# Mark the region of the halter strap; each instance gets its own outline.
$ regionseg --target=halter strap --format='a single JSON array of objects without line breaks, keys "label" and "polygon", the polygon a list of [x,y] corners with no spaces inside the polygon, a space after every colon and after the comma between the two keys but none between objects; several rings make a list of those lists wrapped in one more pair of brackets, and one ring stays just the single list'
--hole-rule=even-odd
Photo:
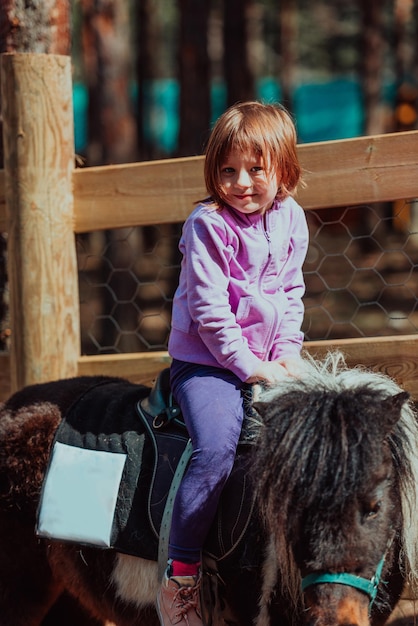
[{"label": "halter strap", "polygon": [[304,590],[308,587],[315,584],[332,583],[347,585],[355,588],[367,594],[370,599],[370,608],[376,597],[383,567],[385,558],[385,554],[379,562],[375,575],[370,580],[353,574],[342,572],[338,573],[320,572],[312,573],[302,579],[302,590]]}]

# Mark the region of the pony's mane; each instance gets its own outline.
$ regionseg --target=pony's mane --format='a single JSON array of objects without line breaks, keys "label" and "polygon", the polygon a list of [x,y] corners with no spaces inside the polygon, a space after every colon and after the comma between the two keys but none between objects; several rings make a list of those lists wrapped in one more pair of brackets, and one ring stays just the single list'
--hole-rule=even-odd
[{"label": "pony's mane", "polygon": [[[257,468],[263,490],[263,473],[267,476],[270,467],[276,464],[280,454],[286,460],[276,472],[274,488],[268,487],[266,478],[264,490],[261,494],[262,502],[266,503],[266,517],[272,516],[277,521],[277,514],[297,518],[297,505],[289,493],[277,492],[277,499],[271,503],[280,484],[289,485],[302,463],[301,472],[313,476],[304,496],[309,499],[315,479],[314,475],[326,455],[339,459],[338,455],[345,455],[344,476],[337,476],[339,469],[337,462],[328,470],[323,463],[318,474],[323,473],[323,483],[317,486],[317,491],[330,489],[329,502],[337,507],[343,500],[344,495],[338,491],[343,477],[347,486],[351,467],[359,468],[360,458],[355,456],[360,443],[366,438],[372,443],[375,436],[379,434],[383,401],[397,395],[403,391],[394,380],[386,375],[360,367],[348,368],[341,352],[331,352],[322,360],[317,360],[306,354],[303,360],[303,374],[298,378],[287,377],[278,383],[275,387],[261,390],[259,401],[277,406],[264,416],[266,427],[260,429],[272,443],[261,458]],[[387,439],[401,493],[403,520],[401,543],[402,570],[414,586],[418,585],[418,526],[415,520],[418,500],[418,426],[416,416],[411,402],[404,402],[401,411],[401,417]],[[327,402],[336,402],[336,411],[342,414],[337,416],[335,428],[339,428],[337,437],[331,430],[334,426],[329,419],[321,421],[321,416],[327,413]],[[279,559],[288,563],[281,574],[291,578],[292,570],[288,554],[281,553]],[[361,409],[367,403],[368,409],[366,429]],[[344,423],[344,413],[348,407],[352,424]],[[296,421],[301,425],[294,429],[286,426],[286,422]],[[276,460],[270,460],[279,445]],[[290,583],[291,596],[297,593]],[[305,399],[305,406],[301,406],[300,399]],[[279,520],[283,530],[285,522]],[[309,438],[305,435],[309,428]]]}]

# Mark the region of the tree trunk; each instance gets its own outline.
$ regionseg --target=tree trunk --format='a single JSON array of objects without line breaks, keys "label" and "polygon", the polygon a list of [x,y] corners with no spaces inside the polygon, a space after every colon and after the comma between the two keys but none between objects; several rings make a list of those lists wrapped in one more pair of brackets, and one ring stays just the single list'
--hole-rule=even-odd
[{"label": "tree trunk", "polygon": [[280,3],[280,9],[278,12],[279,25],[278,32],[280,33],[279,50],[280,66],[279,71],[280,81],[282,92],[282,101],[284,105],[289,111],[293,111],[293,100],[294,80],[297,58],[296,41],[297,43],[297,9],[295,0],[282,0]]},{"label": "tree trunk", "polygon": [[227,104],[229,106],[239,101],[249,100],[255,98],[255,90],[254,77],[251,71],[248,55],[247,38],[247,12],[250,8],[253,0],[226,0],[224,3],[224,76],[226,84],[227,94]]},{"label": "tree trunk", "polygon": [[383,55],[382,12],[381,0],[359,0],[359,7],[362,15],[361,58],[359,71],[363,94],[364,102],[365,126],[364,131],[367,135],[383,133],[384,128],[383,112],[381,106],[383,66]]},{"label": "tree trunk", "polygon": [[27,3],[20,0],[1,0],[0,5],[0,52],[22,52],[45,53],[69,55],[71,47],[70,16],[70,0],[33,0]]},{"label": "tree trunk", "polygon": [[161,25],[158,18],[155,0],[139,0],[137,7],[137,56],[136,73],[138,89],[137,115],[138,125],[138,151],[140,160],[150,160],[161,157],[149,130],[152,126],[152,114],[151,91],[152,81],[158,77],[158,61],[159,55],[155,53],[159,48],[159,44],[161,40]]},{"label": "tree trunk", "polygon": [[89,135],[87,153],[88,165],[102,165],[112,163],[133,162],[137,157],[136,143],[136,124],[130,94],[130,38],[127,0],[109,0],[105,3],[98,0],[82,0],[83,20],[83,47],[84,61],[89,94],[88,121]]},{"label": "tree trunk", "polygon": [[188,156],[202,154],[210,125],[210,64],[208,52],[208,38],[209,4],[206,0],[180,0],[180,39],[179,62],[180,102],[180,124],[178,156]]},{"label": "tree trunk", "polygon": [[396,99],[395,103],[394,120],[392,131],[403,131],[415,129],[417,124],[418,94],[417,69],[416,63],[417,57],[416,42],[409,41],[408,32],[408,26],[413,16],[413,4],[412,0],[396,0],[394,7],[394,49],[393,54],[395,61]]}]

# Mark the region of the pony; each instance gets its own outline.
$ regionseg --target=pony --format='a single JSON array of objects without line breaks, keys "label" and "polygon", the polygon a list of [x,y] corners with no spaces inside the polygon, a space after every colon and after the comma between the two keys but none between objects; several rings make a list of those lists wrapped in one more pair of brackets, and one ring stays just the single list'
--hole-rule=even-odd
[{"label": "pony", "polygon": [[[342,353],[335,352],[320,360],[305,355],[300,378],[285,378],[272,388],[263,389],[254,403],[253,440],[243,453],[251,459],[247,466],[255,501],[249,526],[233,559],[215,569],[207,568],[203,575],[212,582],[209,595],[216,600],[213,605],[204,597],[208,607],[205,623],[215,626],[381,626],[387,621],[406,583],[413,587],[418,577],[417,499],[418,471],[418,428],[414,408],[408,394],[386,375],[359,367],[347,368]],[[154,605],[158,586],[158,562],[116,551],[37,537],[34,530],[42,486],[54,435],[73,402],[99,381],[87,376],[30,386],[15,393],[0,408],[0,626],[98,626],[111,622],[119,626],[158,626]],[[124,380],[123,395],[137,393],[144,398],[151,390]],[[106,385],[108,378],[100,378],[100,384]],[[246,557],[257,554],[255,561]]]}]

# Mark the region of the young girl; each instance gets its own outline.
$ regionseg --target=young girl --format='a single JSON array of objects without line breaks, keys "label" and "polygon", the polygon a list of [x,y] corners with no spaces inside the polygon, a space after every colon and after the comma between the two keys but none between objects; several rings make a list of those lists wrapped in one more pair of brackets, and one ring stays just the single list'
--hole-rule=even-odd
[{"label": "young girl", "polygon": [[291,118],[283,108],[255,102],[234,105],[220,117],[214,127],[207,146],[205,162],[205,181],[210,197],[199,204],[185,222],[179,248],[183,255],[179,285],[174,298],[169,350],[172,357],[171,380],[173,394],[182,411],[193,446],[191,462],[176,496],[169,546],[169,564],[157,598],[157,607],[162,626],[202,626],[198,592],[200,580],[199,565],[201,550],[215,514],[222,489],[232,469],[244,414],[242,390],[246,383],[262,382],[271,385],[284,375],[297,375],[303,336],[302,332],[304,282],[302,268],[308,245],[308,231],[304,212],[291,196],[300,180],[301,171],[296,152],[296,132]]}]

